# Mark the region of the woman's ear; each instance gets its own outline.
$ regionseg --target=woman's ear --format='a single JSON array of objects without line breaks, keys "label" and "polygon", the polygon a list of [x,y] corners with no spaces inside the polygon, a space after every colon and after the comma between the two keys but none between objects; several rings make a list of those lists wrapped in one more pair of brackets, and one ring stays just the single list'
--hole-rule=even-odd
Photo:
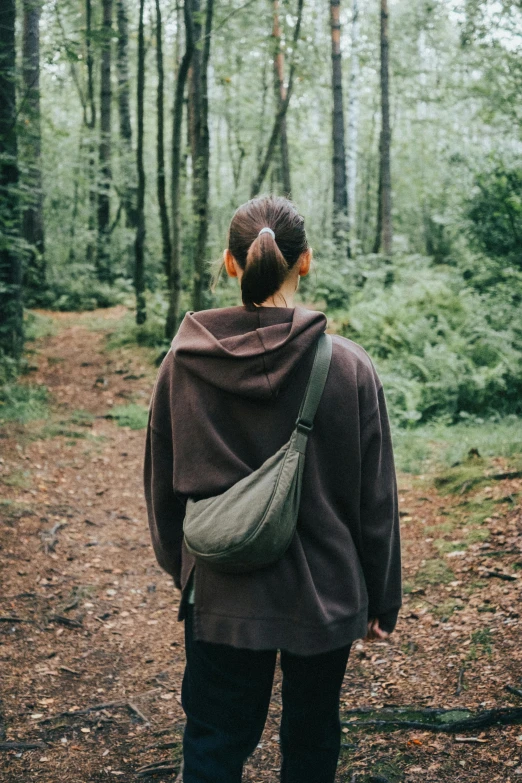
[{"label": "woman's ear", "polygon": [[230,277],[238,277],[238,265],[236,261],[228,248],[224,252],[223,258],[225,266],[227,273]]},{"label": "woman's ear", "polygon": [[302,253],[300,257],[299,266],[299,276],[305,276],[309,273],[312,259],[312,252],[311,247]]}]

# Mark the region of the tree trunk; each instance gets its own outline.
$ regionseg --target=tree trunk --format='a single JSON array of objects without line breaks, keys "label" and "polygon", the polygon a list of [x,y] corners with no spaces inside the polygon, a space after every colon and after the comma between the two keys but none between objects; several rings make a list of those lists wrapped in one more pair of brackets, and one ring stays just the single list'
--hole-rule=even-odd
[{"label": "tree trunk", "polygon": [[19,245],[19,218],[16,119],[16,53],[15,32],[16,4],[15,0],[3,0],[0,4],[0,233],[3,237],[0,247],[0,352],[15,360],[20,358],[23,348],[22,268]]},{"label": "tree trunk", "polygon": [[172,252],[169,221],[166,198],[166,180],[164,146],[164,74],[162,40],[162,24],[160,0],[156,0],[156,45],[158,82],[157,89],[157,192],[162,239],[163,260],[169,288],[170,267]]},{"label": "tree trunk", "polygon": [[44,251],[43,197],[41,165],[41,135],[39,78],[40,68],[39,26],[41,11],[41,0],[23,0],[23,50],[22,55],[24,98],[23,103],[23,114],[25,122],[24,133],[24,160],[26,167],[25,185],[28,193],[22,220],[22,231],[24,239],[30,246],[24,276],[24,289],[30,293],[32,302],[37,302],[39,294],[43,292],[46,286],[46,269]]},{"label": "tree trunk", "polygon": [[138,180],[137,203],[137,222],[135,244],[135,267],[134,282],[136,298],[136,321],[139,326],[146,321],[146,313],[144,275],[145,220],[144,210],[145,190],[145,175],[143,154],[144,150],[144,104],[145,82],[145,53],[144,30],[144,0],[140,0],[139,13],[138,46],[137,79],[137,168]]},{"label": "tree trunk", "polygon": [[333,156],[333,233],[336,244],[343,245],[346,241],[341,232],[346,232],[347,226],[347,197],[346,174],[345,139],[343,101],[342,68],[342,62],[340,42],[340,0],[330,0],[330,7],[332,80],[333,105],[332,126]]},{"label": "tree trunk", "polygon": [[190,86],[191,116],[192,116],[191,139],[193,166],[193,211],[196,230],[194,256],[194,277],[192,305],[194,310],[201,310],[210,304],[210,293],[209,289],[210,277],[207,267],[207,254],[209,183],[209,164],[210,154],[208,116],[208,68],[210,52],[214,0],[207,0],[206,7],[204,35],[201,48],[202,28],[200,6],[200,0],[192,0],[193,15],[194,51],[192,59]]},{"label": "tree trunk", "polygon": [[95,255],[94,239],[96,227],[97,192],[96,185],[97,176],[96,169],[96,153],[94,133],[96,125],[96,105],[94,95],[94,64],[92,38],[92,0],[86,0],[85,4],[86,26],[85,40],[87,75],[87,102],[89,114],[85,113],[86,125],[88,132],[88,171],[87,175],[89,186],[88,239],[86,251],[86,258],[88,262],[92,262]]},{"label": "tree trunk", "polygon": [[[279,15],[279,0],[274,0],[273,5],[273,27],[274,49],[274,73],[276,104],[278,112],[286,99],[286,90],[284,82],[284,55],[281,45],[281,29]],[[280,153],[279,170],[276,175],[281,184],[283,195],[289,196],[291,192],[290,162],[288,144],[286,121],[286,113],[281,122],[280,137]]]},{"label": "tree trunk", "polygon": [[118,31],[117,54],[118,100],[120,134],[121,144],[123,185],[122,190],[122,201],[126,216],[126,223],[129,228],[135,229],[137,225],[136,198],[136,176],[132,151],[132,127],[131,122],[130,99],[129,58],[128,52],[129,40],[126,0],[117,0],[117,19]]},{"label": "tree trunk", "polygon": [[356,197],[357,175],[358,134],[359,112],[359,86],[360,74],[359,51],[359,5],[358,0],[353,0],[352,7],[351,50],[351,61],[349,95],[348,103],[347,172],[348,224],[350,239],[356,239],[356,226],[357,216]]},{"label": "tree trunk", "polygon": [[387,256],[391,255],[393,235],[391,210],[392,206],[390,149],[391,145],[390,111],[389,96],[389,69],[388,6],[387,0],[381,0],[381,71],[380,75],[381,87],[381,111],[382,121],[380,141],[380,201],[382,226],[380,236],[380,245]]},{"label": "tree trunk", "polygon": [[112,278],[112,271],[110,267],[110,196],[111,174],[111,50],[112,24],[112,0],[102,0],[103,21],[102,26],[100,87],[100,127],[99,160],[98,211],[97,275],[100,281],[110,282]]},{"label": "tree trunk", "polygon": [[172,244],[169,283],[169,305],[165,329],[166,339],[172,339],[177,328],[179,320],[179,308],[181,288],[181,221],[180,198],[181,163],[182,131],[183,108],[185,87],[194,49],[192,6],[192,0],[185,0],[184,7],[185,41],[185,51],[177,73],[173,112],[171,189]]},{"label": "tree trunk", "polygon": [[304,0],[298,0],[298,8],[296,25],[294,29],[293,42],[293,50],[292,59],[289,72],[289,76],[285,99],[281,104],[276,114],[266,150],[264,154],[261,158],[261,162],[257,173],[251,184],[251,198],[254,198],[259,192],[265,179],[276,148],[277,143],[280,138],[282,124],[286,116],[293,89],[293,82],[295,70],[295,51],[299,37],[301,25]]}]

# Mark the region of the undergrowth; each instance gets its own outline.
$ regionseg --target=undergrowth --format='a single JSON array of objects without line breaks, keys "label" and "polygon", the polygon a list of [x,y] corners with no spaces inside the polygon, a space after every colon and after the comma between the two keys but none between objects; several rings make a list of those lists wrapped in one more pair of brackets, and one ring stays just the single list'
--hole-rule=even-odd
[{"label": "undergrowth", "polygon": [[46,418],[48,414],[49,394],[46,387],[39,385],[25,385],[13,383],[0,386],[0,424],[8,422],[15,422],[23,424],[29,421]]}]

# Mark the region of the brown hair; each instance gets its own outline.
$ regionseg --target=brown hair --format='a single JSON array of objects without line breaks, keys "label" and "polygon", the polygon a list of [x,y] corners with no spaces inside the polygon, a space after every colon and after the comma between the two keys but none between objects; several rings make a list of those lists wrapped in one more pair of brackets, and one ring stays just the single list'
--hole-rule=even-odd
[{"label": "brown hair", "polygon": [[[228,248],[242,269],[241,289],[242,301],[245,306],[255,306],[261,304],[278,290],[303,252],[309,249],[304,226],[304,219],[298,212],[294,204],[286,198],[274,196],[265,196],[251,199],[237,209],[231,221],[228,237]],[[275,238],[268,231],[259,235],[259,231],[265,227],[272,228]]]}]

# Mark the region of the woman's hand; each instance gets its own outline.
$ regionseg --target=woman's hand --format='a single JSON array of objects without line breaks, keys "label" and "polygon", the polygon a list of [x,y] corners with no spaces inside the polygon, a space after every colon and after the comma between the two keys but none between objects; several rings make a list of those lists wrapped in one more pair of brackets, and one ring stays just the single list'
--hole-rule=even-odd
[{"label": "woman's hand", "polygon": [[368,620],[368,631],[366,636],[364,639],[365,641],[369,641],[377,639],[386,639],[390,634],[379,627],[379,622],[378,618],[372,618]]}]

